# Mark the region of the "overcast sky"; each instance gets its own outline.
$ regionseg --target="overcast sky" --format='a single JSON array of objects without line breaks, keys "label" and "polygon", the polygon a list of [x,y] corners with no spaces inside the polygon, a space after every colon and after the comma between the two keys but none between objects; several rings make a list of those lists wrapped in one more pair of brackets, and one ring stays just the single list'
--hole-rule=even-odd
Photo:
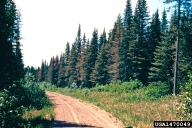
[{"label": "overcast sky", "polygon": [[[98,29],[99,36],[105,27],[107,34],[112,27],[119,13],[123,15],[126,4],[126,0],[15,0],[17,5],[21,12],[22,16],[22,25],[21,32],[24,39],[20,42],[23,44],[23,58],[25,66],[33,66],[37,67],[41,65],[42,59],[49,61],[52,55],[60,55],[61,52],[64,52],[66,43],[68,42],[71,44],[73,43],[77,34],[78,26],[80,22],[82,35],[86,33],[87,38],[91,39],[91,37],[94,27]],[[164,5],[161,0],[148,0],[148,5],[151,15],[158,8],[162,12]],[[132,0],[132,5],[134,10],[137,0]]]}]

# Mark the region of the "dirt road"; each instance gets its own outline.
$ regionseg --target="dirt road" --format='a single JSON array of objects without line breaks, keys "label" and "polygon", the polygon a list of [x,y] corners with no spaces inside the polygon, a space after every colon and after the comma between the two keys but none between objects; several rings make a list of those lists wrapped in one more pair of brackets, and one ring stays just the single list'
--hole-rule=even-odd
[{"label": "dirt road", "polygon": [[122,122],[115,118],[109,113],[91,104],[83,102],[69,96],[67,96],[52,92],[46,92],[46,94],[53,103],[55,105],[55,109],[56,115],[53,125],[54,128],[59,127],[95,127],[114,128],[123,128],[124,126],[122,123]]}]

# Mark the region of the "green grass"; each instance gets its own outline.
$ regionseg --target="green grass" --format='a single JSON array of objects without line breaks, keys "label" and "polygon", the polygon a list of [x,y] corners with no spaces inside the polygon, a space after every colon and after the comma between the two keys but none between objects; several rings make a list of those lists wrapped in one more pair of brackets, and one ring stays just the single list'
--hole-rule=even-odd
[{"label": "green grass", "polygon": [[41,110],[33,109],[25,111],[25,113],[23,115],[23,119],[24,127],[39,128],[49,128],[53,127],[51,126],[55,116],[54,109],[53,105],[46,106],[45,104],[45,108],[44,106]]},{"label": "green grass", "polygon": [[53,86],[47,90],[52,91],[54,91],[63,94],[78,98],[84,101],[90,102],[111,113],[123,122],[125,126],[133,126],[146,128],[147,127],[152,128],[153,126],[153,121],[161,121],[180,120],[176,117],[175,106],[178,97],[177,96],[167,95],[161,96],[152,93],[158,93],[157,90],[150,92],[148,91],[153,89],[150,87],[132,90],[133,91],[123,92],[109,92],[101,91],[98,87],[91,89],[77,89],[61,88],[57,88]]}]

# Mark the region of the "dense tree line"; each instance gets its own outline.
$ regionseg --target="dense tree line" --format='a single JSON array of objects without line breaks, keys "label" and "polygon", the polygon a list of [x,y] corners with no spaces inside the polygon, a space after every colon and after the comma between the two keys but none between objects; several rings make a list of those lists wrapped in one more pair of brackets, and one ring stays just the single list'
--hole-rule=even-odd
[{"label": "dense tree line", "polygon": [[0,69],[1,67],[0,74],[0,90],[8,88],[9,86],[13,84],[14,80],[15,81],[21,80],[19,79],[22,78],[24,74],[24,67],[22,59],[21,47],[20,40],[21,39],[20,34],[20,14],[16,7],[15,3],[11,0],[1,0],[0,3],[0,60],[1,58],[0,65]]},{"label": "dense tree line", "polygon": [[[178,57],[179,57],[178,66],[178,84],[186,81],[187,73],[191,70],[192,54],[192,8],[190,0],[182,0],[181,5],[182,12],[178,20],[178,6],[175,7],[175,11],[172,12],[170,20],[168,21],[166,8],[162,11],[162,17],[159,17],[159,10],[157,9],[155,13],[150,17],[146,0],[138,0],[134,14],[132,10],[131,0],[127,0],[123,19],[120,13],[118,16],[111,31],[107,35],[104,28],[102,35],[98,35],[98,30],[94,27],[91,40],[87,39],[85,33],[82,36],[81,29],[81,25],[79,25],[77,35],[70,49],[69,43],[66,44],[66,48],[64,53],[60,55],[60,59],[58,56],[51,58],[49,65],[43,61],[38,74],[38,80],[42,81],[46,80],[60,87],[69,86],[74,83],[80,87],[92,87],[98,84],[104,85],[112,81],[119,81],[123,82],[132,79],[137,79],[141,81],[145,84],[154,83],[155,86],[159,81],[170,87],[170,91],[172,93],[175,62],[175,49],[178,35],[177,30],[179,29],[180,33],[179,37],[180,41]],[[176,27],[179,20],[180,28]],[[167,3],[172,2],[167,0]]]}]

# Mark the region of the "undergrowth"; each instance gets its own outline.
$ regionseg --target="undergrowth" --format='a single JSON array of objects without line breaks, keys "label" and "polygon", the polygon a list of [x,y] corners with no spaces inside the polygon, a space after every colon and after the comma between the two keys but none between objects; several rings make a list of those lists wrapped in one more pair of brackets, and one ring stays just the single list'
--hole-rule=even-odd
[{"label": "undergrowth", "polygon": [[[43,90],[39,88],[39,84],[34,81],[34,77],[31,73],[27,73],[24,79],[18,82],[14,82],[13,85],[10,85],[9,88],[0,91],[0,127],[5,128],[9,127],[11,128],[18,127],[33,128],[35,127],[42,128],[50,126],[51,128],[51,123],[54,117],[53,106],[52,104],[46,96],[44,91]],[[34,115],[35,111],[39,112]]]},{"label": "undergrowth", "polygon": [[170,120],[179,120],[176,116],[175,107],[177,97],[169,95],[169,91],[168,87],[164,85],[154,86],[150,85],[145,87],[140,81],[136,80],[130,80],[132,81],[122,83],[118,82],[113,82],[109,84],[105,85],[98,85],[95,87],[90,89],[86,88],[81,89],[79,88],[58,88],[54,85],[49,85],[44,82],[40,84],[40,87],[47,90],[52,91],[71,96],[81,99],[81,100],[90,102],[111,113],[118,118],[123,122],[125,126],[131,126],[144,127],[142,128],[149,127],[153,127],[153,121],[158,120],[160,121],[165,120],[169,121]]}]

